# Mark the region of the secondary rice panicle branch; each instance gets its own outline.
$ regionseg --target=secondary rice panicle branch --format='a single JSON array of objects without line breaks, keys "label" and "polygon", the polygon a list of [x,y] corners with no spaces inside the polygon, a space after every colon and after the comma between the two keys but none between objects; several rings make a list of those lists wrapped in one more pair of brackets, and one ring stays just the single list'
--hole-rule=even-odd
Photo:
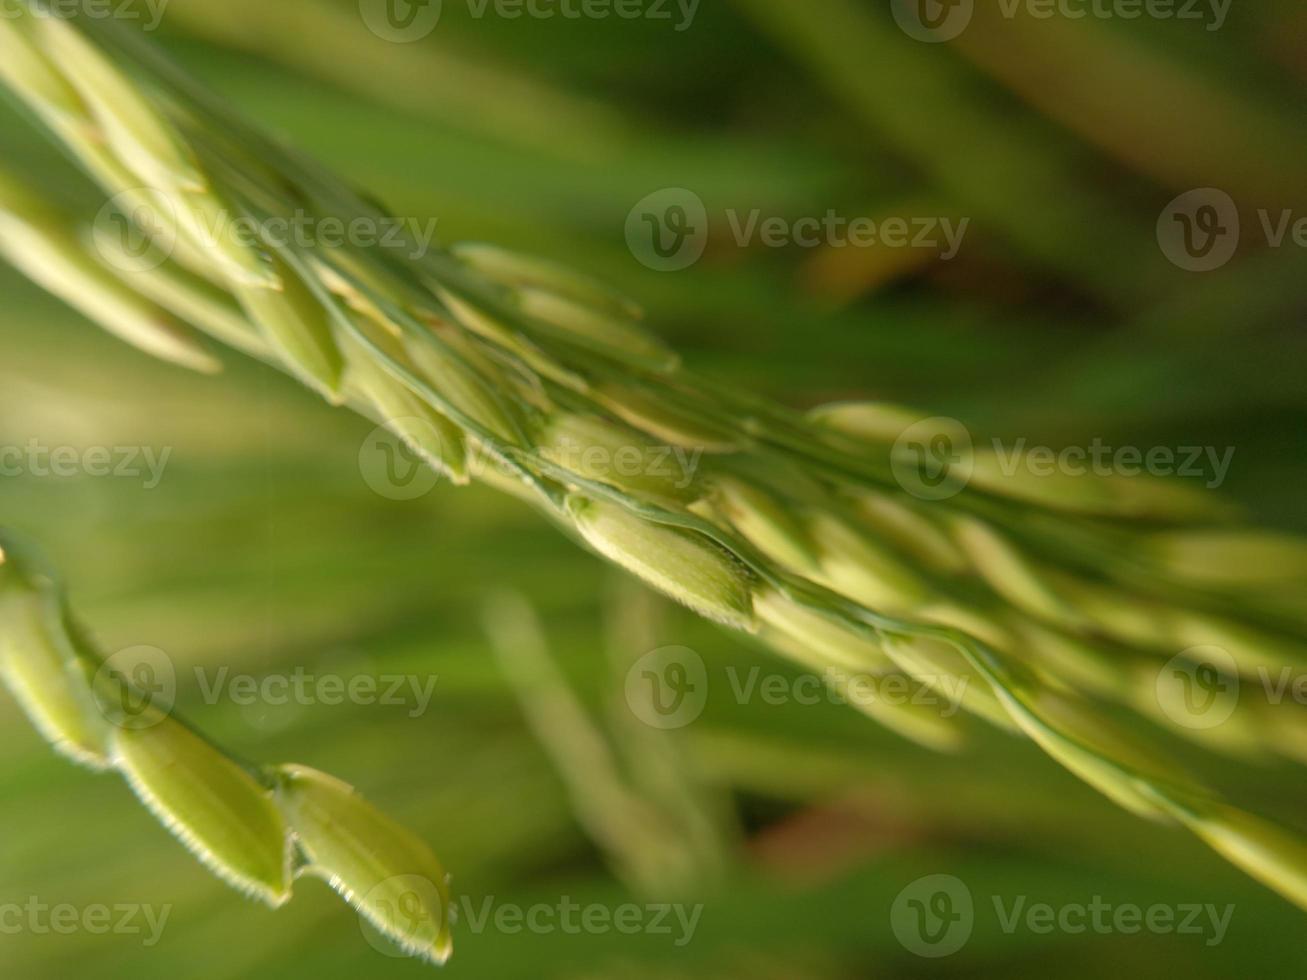
[{"label": "secondary rice panicle branch", "polygon": [[[447,876],[427,845],[380,813],[345,784],[302,766],[260,766],[238,760],[185,724],[159,694],[145,689],[101,657],[72,618],[54,575],[9,533],[0,528],[0,681],[12,692],[35,726],[61,753],[96,770],[117,770],[153,815],[214,874],[239,891],[276,909],[291,897],[293,878],[306,873],[326,878],[377,929],[408,950],[440,964],[451,954]],[[399,889],[405,901],[389,901]]]},{"label": "secondary rice panicle branch", "polygon": [[[1299,835],[1243,812],[1179,769],[1152,741],[1114,728],[1103,706],[1111,700],[1221,752],[1302,758],[1303,709],[1242,697],[1229,724],[1202,733],[1157,709],[1159,672],[1178,652],[1204,644],[1226,647],[1238,675],[1307,665],[1301,619],[1248,599],[1253,590],[1302,589],[1307,550],[1299,541],[1233,526],[1227,505],[1168,482],[1095,477],[1015,478],[990,453],[974,452],[971,482],[946,500],[925,502],[895,481],[894,441],[923,415],[889,405],[841,403],[802,415],[698,377],[644,327],[637,305],[563,266],[481,244],[401,260],[381,249],[292,247],[277,241],[198,240],[193,220],[225,213],[262,227],[300,206],[347,222],[383,216],[350,188],[234,118],[130,33],[101,24],[22,18],[0,22],[0,49],[21,53],[2,72],[6,84],[106,192],[177,214],[172,258],[144,274],[96,266],[103,291],[127,289],[151,312],[126,331],[113,303],[83,302],[84,312],[154,353],[207,369],[201,334],[267,359],[336,402],[381,419],[456,483],[474,478],[525,497],[597,552],[707,617],[752,634],[808,668],[908,675],[926,685],[960,692],[968,713],[1028,739],[1092,786],[1138,814],[1188,828],[1233,862],[1307,909],[1307,852]],[[67,217],[41,205],[34,181],[0,181],[0,247],[21,269],[58,294],[74,299],[95,263],[93,249],[44,265],[33,242],[87,242]],[[967,732],[957,717],[885,710],[881,721],[930,747],[955,748]],[[624,449],[643,459],[650,446],[681,449],[699,463],[681,479],[612,463]],[[289,784],[319,803],[334,793],[293,773]],[[86,751],[87,733],[73,726],[65,733],[68,752]]]}]

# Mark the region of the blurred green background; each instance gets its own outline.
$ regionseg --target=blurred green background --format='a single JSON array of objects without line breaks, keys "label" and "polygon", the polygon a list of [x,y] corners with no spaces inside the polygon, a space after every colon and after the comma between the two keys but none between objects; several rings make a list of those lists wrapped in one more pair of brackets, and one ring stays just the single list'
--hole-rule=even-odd
[{"label": "blurred green background", "polygon": [[[6,269],[0,269],[0,446],[143,447],[172,451],[159,486],[117,477],[0,476],[3,521],[40,539],[68,577],[75,604],[108,651],[142,643],[165,649],[179,667],[178,705],[222,744],[257,760],[295,760],[339,775],[432,842],[471,907],[676,901],[704,904],[694,938],[457,927],[449,975],[473,978],[959,977],[1302,976],[1302,915],[1187,837],[1129,817],[1024,743],[982,730],[960,757],[932,756],[841,706],[738,702],[727,669],[794,675],[790,667],[658,600],[644,608],[605,570],[519,504],[477,487],[395,502],[370,490],[358,459],[372,425],[326,406],[287,378],[232,355],[220,377],[187,376],[115,342]],[[352,0],[171,0],[157,39],[244,114],[320,158],[404,216],[438,219],[441,240],[484,239],[550,256],[609,279],[653,310],[651,322],[703,372],[803,407],[846,396],[893,399],[966,420],[975,433],[1042,444],[1236,447],[1225,491],[1262,524],[1307,530],[1307,256],[1296,246],[1266,247],[1258,211],[1307,217],[1307,12],[1293,0],[1235,4],[1217,31],[1195,20],[1003,16],[981,2],[966,30],[949,44],[922,44],[896,26],[888,1],[704,0],[685,31],[658,19],[513,19],[447,0],[435,31],[411,45],[375,37]],[[160,942],[146,949],[138,935],[0,933],[0,969],[11,978],[418,977],[432,968],[380,953],[325,884],[302,880],[293,903],[274,913],[242,900],[194,863],[114,778],[95,778],[58,760],[4,695],[0,700],[0,903],[172,905]],[[674,759],[698,811],[716,824],[722,871],[663,896],[633,891],[570,803],[565,781],[530,728],[485,634],[484,604],[503,591],[529,596],[556,658],[598,724],[640,761]],[[781,216],[959,216],[971,221],[961,251],[949,262],[926,250],[740,247],[719,216],[730,210]],[[991,902],[1234,904],[1228,933],[1214,946],[1193,935],[1004,932]],[[254,708],[205,701],[193,667],[266,677],[307,673],[436,678],[431,706],[316,705]],[[673,643],[703,656],[712,682],[704,716],[667,736],[607,728],[622,695],[622,662]],[[1166,260],[1154,230],[1169,200],[1196,187],[1221,188],[1239,204],[1245,232],[1237,256],[1217,272],[1187,273]],[[653,272],[635,259],[623,234],[629,211],[645,196],[668,186],[694,191],[714,216],[704,258],[683,272]],[[889,909],[906,885],[935,872],[957,875],[977,898],[973,938],[949,958],[920,959],[895,938]],[[1200,759],[1212,780],[1289,819],[1307,804],[1300,772]],[[0,148],[8,161],[72,186],[54,149],[3,108]]]}]

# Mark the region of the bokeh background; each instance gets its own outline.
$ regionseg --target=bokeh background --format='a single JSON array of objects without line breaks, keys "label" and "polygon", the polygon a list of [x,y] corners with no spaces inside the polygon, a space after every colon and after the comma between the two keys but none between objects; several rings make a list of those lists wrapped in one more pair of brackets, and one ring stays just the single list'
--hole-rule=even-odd
[{"label": "bokeh background", "polygon": [[[1302,976],[1302,915],[1185,836],[1122,813],[1026,743],[981,730],[961,756],[932,756],[841,706],[741,702],[723,680],[729,668],[792,675],[791,667],[659,600],[643,598],[520,505],[484,489],[438,487],[414,501],[393,500],[370,489],[359,460],[372,425],[326,406],[287,378],[233,355],[217,378],[191,377],[121,345],[4,268],[0,270],[0,446],[145,447],[172,453],[157,488],[139,478],[0,476],[2,521],[39,539],[67,576],[76,606],[108,651],[140,643],[163,648],[180,668],[179,707],[223,744],[255,759],[300,761],[343,777],[432,842],[471,905],[704,903],[694,937],[456,929],[449,975],[470,978],[823,978],[901,977]],[[1294,0],[1233,4],[1217,30],[1212,20],[1005,16],[983,1],[953,41],[926,44],[901,30],[887,1],[703,0],[684,31],[673,20],[509,17],[446,0],[437,27],[416,43],[396,44],[370,32],[357,0],[171,0],[156,40],[243,113],[323,160],[405,216],[437,219],[441,240],[483,239],[551,256],[610,280],[653,310],[652,322],[700,371],[803,407],[842,397],[889,398],[966,420],[974,433],[1037,444],[1236,447],[1223,492],[1268,526],[1307,530],[1307,252],[1292,243],[1270,247],[1258,210],[1307,218],[1307,12]],[[0,902],[172,905],[161,941],[147,949],[136,935],[0,934],[0,971],[13,978],[420,977],[432,968],[378,952],[327,886],[307,879],[275,914],[239,898],[197,865],[114,778],[96,778],[59,760],[0,695]],[[593,721],[663,806],[672,798],[705,821],[701,868],[686,881],[635,889],[610,845],[623,826],[594,827],[574,806],[577,784],[533,731],[486,633],[487,603],[527,599],[550,653]],[[927,249],[740,246],[721,214],[969,218],[962,250],[948,261]],[[1004,932],[990,898],[1035,903],[1234,904],[1229,931],[1217,945],[1189,935]],[[437,678],[430,706],[206,704],[193,667],[261,676],[309,673]],[[648,650],[673,643],[697,650],[715,679],[702,717],[671,733],[632,727],[623,692],[624,666]],[[896,939],[889,910],[906,885],[937,872],[965,881],[981,908],[971,940],[951,957],[922,959]],[[1157,222],[1175,196],[1197,187],[1223,190],[1239,207],[1244,235],[1232,260],[1206,274],[1179,269],[1158,245]],[[632,207],[663,187],[693,191],[713,215],[703,259],[676,273],[639,263],[624,233]],[[1307,785],[1289,765],[1250,766],[1197,757],[1204,773],[1261,809],[1301,823]],[[0,148],[7,163],[95,206],[88,187],[12,110],[0,107]]]}]

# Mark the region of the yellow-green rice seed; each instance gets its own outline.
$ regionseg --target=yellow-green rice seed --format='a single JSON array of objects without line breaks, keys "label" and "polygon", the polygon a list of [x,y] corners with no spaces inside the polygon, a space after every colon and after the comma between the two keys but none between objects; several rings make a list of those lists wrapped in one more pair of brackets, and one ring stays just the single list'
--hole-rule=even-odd
[{"label": "yellow-green rice seed", "polygon": [[117,764],[138,796],[165,826],[214,873],[236,887],[275,907],[290,899],[290,842],[285,824],[269,792],[246,771],[174,718],[163,718],[153,725],[117,729],[114,734],[114,754]]},{"label": "yellow-green rice seed", "polygon": [[308,872],[324,879],[372,925],[407,952],[442,965],[452,953],[448,876],[428,844],[374,807],[351,786],[328,775],[301,765],[285,765],[278,768],[277,802],[309,863]]},{"label": "yellow-green rice seed", "polygon": [[752,597],[753,580],[743,565],[715,543],[695,533],[652,523],[617,505],[573,495],[567,499],[567,509],[583,538],[599,553],[622,566],[662,592],[711,619],[751,633],[756,627]]}]

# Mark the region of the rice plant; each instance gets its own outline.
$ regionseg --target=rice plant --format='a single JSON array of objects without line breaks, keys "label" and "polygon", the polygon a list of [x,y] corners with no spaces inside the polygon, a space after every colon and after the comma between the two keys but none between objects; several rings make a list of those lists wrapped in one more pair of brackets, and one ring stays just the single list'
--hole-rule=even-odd
[{"label": "rice plant", "polygon": [[[30,175],[0,177],[0,251],[23,273],[143,351],[199,372],[221,368],[213,342],[277,366],[325,398],[388,426],[428,465],[456,485],[475,481],[524,499],[579,543],[692,610],[810,669],[909,679],[940,691],[959,691],[968,717],[1029,740],[1081,779],[1138,816],[1183,828],[1292,902],[1307,909],[1307,842],[1183,772],[1162,745],[1113,723],[1121,711],[1146,718],[1214,752],[1302,760],[1303,710],[1244,698],[1219,729],[1189,725],[1168,706],[1185,698],[1163,668],[1176,656],[1196,667],[1203,647],[1227,651],[1231,677],[1307,665],[1302,612],[1293,599],[1307,580],[1307,549],[1301,541],[1241,525],[1215,497],[1149,478],[1011,476],[993,453],[969,449],[952,422],[884,403],[839,403],[801,414],[714,381],[689,368],[648,327],[639,304],[560,262],[474,242],[445,249],[328,248],[284,241],[271,231],[298,213],[375,225],[388,217],[370,198],[246,124],[131,33],[105,24],[25,16],[0,22],[0,75],[37,125],[50,134],[157,251],[144,263],[118,254],[88,214],[69,213]],[[303,867],[320,872],[365,912],[394,896],[367,896],[390,875],[443,879],[428,851],[332,780],[299,767],[245,768],[170,719],[146,738],[103,729],[87,706],[98,694],[76,678],[86,654],[59,655],[11,641],[3,674],[44,734],[76,758],[121,770],[150,807],[221,876],[276,903],[289,892],[288,840]],[[971,723],[928,706],[876,704],[866,712],[890,729],[933,749],[957,749]],[[437,914],[418,939],[391,925],[389,933],[443,961],[449,940]],[[204,767],[224,793],[202,799],[182,773]],[[5,635],[20,637],[26,611],[7,606]],[[33,629],[53,629],[65,616],[48,610]],[[921,446],[945,447],[934,470]]]}]

